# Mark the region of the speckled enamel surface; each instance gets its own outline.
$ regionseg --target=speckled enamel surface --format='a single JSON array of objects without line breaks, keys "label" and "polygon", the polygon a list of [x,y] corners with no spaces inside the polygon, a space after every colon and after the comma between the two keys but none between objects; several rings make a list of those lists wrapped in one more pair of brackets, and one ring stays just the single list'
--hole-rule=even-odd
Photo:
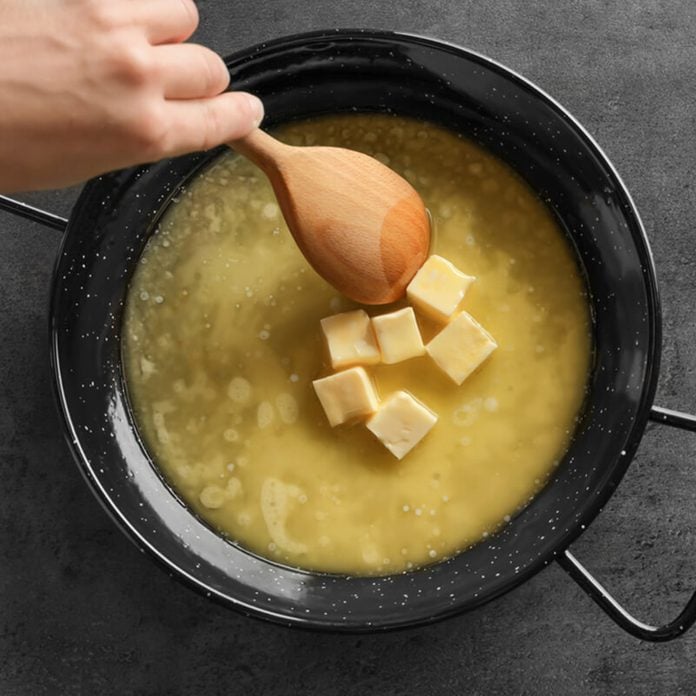
[{"label": "speckled enamel surface", "polygon": [[654,389],[658,359],[659,317],[652,264],[642,228],[624,187],[600,151],[573,120],[547,97],[504,69],[473,54],[420,39],[361,33],[332,33],[277,42],[231,59],[238,86],[261,93],[276,122],[333,111],[373,109],[423,117],[463,132],[511,164],[547,202],[574,243],[591,291],[597,353],[588,405],[576,438],[553,480],[530,505],[499,534],[447,562],[417,572],[380,578],[353,578],[306,573],[268,563],[224,541],[188,512],[152,467],[135,432],[124,393],[120,362],[120,325],[126,283],[162,205],[206,157],[194,156],[106,176],[88,186],[78,203],[58,263],[52,312],[53,355],[59,392],[74,449],[85,475],[106,506],[140,546],[152,553],[169,570],[207,594],[250,613],[281,622],[342,630],[370,630],[422,623],[475,607],[509,590],[543,567],[591,521],[620,479],[642,433]]}]

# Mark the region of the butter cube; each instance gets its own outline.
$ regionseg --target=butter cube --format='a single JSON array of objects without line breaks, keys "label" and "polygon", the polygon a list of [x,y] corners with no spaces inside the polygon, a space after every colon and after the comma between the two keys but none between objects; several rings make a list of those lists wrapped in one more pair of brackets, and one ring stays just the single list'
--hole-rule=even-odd
[{"label": "butter cube", "polygon": [[451,262],[437,255],[432,255],[426,261],[413,278],[407,288],[407,295],[411,303],[424,313],[440,321],[446,321],[458,308],[469,286],[475,278],[467,275],[458,270]]},{"label": "butter cube", "polygon": [[461,312],[441,331],[426,345],[426,351],[443,371],[459,386],[496,348],[497,344],[490,334],[482,327],[467,312]]},{"label": "butter cube", "polygon": [[367,427],[395,457],[401,459],[419,443],[436,423],[438,419],[435,414],[406,391],[397,391],[388,398],[380,407],[376,414],[367,421]]},{"label": "butter cube", "polygon": [[334,369],[338,369],[357,364],[378,364],[381,358],[369,317],[363,309],[334,315],[321,319],[321,327],[327,342],[331,362]]},{"label": "butter cube", "polygon": [[331,426],[334,427],[340,424],[371,415],[377,410],[379,403],[373,385],[364,368],[360,367],[354,367],[320,379],[314,380],[313,385]]},{"label": "butter cube", "polygon": [[409,307],[404,309],[373,317],[372,323],[382,357],[382,361],[387,364],[392,364],[425,354],[425,349],[413,309]]}]

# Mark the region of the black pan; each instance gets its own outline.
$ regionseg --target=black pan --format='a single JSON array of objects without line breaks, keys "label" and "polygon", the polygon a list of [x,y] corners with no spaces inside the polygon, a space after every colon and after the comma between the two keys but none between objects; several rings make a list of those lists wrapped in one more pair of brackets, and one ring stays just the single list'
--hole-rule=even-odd
[{"label": "black pan", "polygon": [[[626,630],[648,640],[668,640],[684,632],[696,619],[696,594],[678,619],[658,629],[638,622],[617,605],[568,550],[599,512],[625,473],[649,419],[696,431],[696,418],[652,406],[660,359],[661,319],[655,273],[647,238],[631,198],[612,165],[584,129],[560,106],[531,83],[489,59],[454,46],[419,37],[380,32],[341,30],[288,37],[238,53],[227,60],[236,87],[259,94],[267,105],[267,126],[320,114],[361,111],[391,112],[439,123],[478,142],[515,168],[552,210],[575,249],[589,288],[596,356],[585,409],[569,449],[546,488],[499,533],[454,558],[414,572],[379,578],[349,577],[301,571],[264,560],[219,537],[174,495],[154,466],[138,434],[124,388],[121,354],[121,321],[127,288],[141,251],[172,195],[218,153],[202,153],[108,174],[88,182],[67,223],[54,274],[51,307],[51,356],[57,397],[71,449],[89,485],[122,529],[170,573],[230,607],[284,624],[342,631],[370,631],[417,625],[473,609],[509,591],[555,560]],[[61,228],[61,219],[3,200],[3,206]]]}]

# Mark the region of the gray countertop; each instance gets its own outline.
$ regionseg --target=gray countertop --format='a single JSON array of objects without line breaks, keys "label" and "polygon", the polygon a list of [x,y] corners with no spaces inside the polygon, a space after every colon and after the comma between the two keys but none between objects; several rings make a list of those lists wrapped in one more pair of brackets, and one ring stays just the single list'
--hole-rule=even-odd
[{"label": "gray countertop", "polygon": [[[47,350],[47,302],[51,271],[59,240],[57,234],[0,212],[0,694],[323,694],[693,694],[696,690],[696,628],[675,643],[650,646],[625,635],[554,565],[493,605],[430,627],[379,636],[318,635],[275,627],[225,611],[172,580],[127,541],[91,496],[64,444],[51,395]],[[591,0],[536,1],[382,0],[233,2],[202,0],[198,40],[223,53],[279,35],[321,28],[361,26],[415,32],[455,42],[487,54],[536,82],[569,109],[603,146],[631,190],[652,242],[664,306],[664,345],[658,404],[696,411],[696,250],[694,224],[696,205],[696,4],[689,0],[614,2]],[[696,436],[651,426],[625,479],[603,513],[573,548],[577,555],[641,618],[658,623],[675,615],[696,585]],[[77,190],[23,195],[23,199],[67,215]]]}]

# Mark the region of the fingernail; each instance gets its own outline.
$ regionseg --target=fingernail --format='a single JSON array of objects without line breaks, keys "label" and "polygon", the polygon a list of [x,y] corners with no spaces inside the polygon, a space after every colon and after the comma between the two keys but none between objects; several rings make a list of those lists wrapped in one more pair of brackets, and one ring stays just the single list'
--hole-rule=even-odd
[{"label": "fingernail", "polygon": [[259,126],[263,120],[264,116],[264,107],[262,101],[254,95],[246,94],[250,112],[253,118],[253,127],[255,128]]}]

